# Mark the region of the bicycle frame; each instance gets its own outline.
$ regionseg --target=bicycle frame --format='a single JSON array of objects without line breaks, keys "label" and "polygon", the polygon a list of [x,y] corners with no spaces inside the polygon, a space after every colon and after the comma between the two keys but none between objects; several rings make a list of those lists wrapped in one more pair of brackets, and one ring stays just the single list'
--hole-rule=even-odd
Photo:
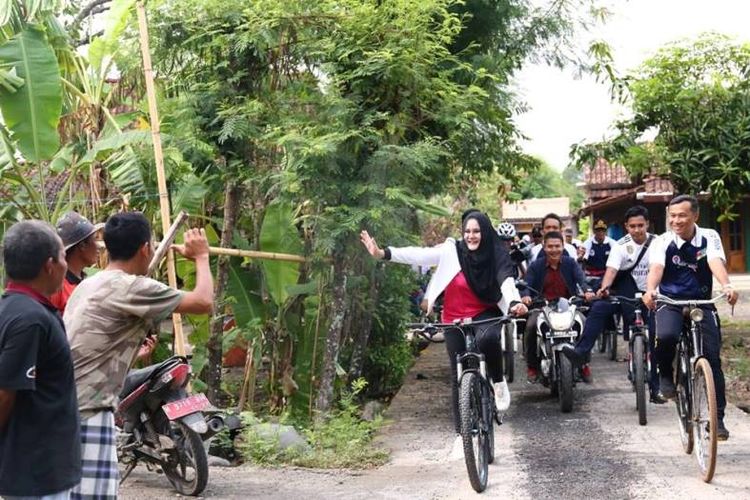
[{"label": "bicycle frame", "polygon": [[[703,358],[702,332],[699,327],[700,321],[702,321],[703,313],[701,306],[708,305],[714,305],[721,299],[725,297],[723,293],[711,299],[704,299],[676,300],[658,293],[655,301],[679,307],[689,308],[689,313],[685,322],[689,321],[689,336],[684,326],[681,335],[680,342],[685,336],[688,343],[689,351],[690,355],[689,360],[693,366],[698,359]],[[700,310],[701,312],[699,320],[694,319],[694,311]]]}]

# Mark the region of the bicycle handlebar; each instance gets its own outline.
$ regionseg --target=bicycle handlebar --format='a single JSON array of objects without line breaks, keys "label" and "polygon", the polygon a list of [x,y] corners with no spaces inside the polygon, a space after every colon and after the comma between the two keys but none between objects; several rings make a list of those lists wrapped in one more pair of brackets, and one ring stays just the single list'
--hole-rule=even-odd
[{"label": "bicycle handlebar", "polygon": [[641,297],[635,298],[623,296],[615,295],[610,295],[608,298],[612,299],[633,304],[638,304],[643,302]]},{"label": "bicycle handlebar", "polygon": [[700,299],[678,300],[672,298],[661,294],[656,294],[656,302],[664,302],[671,305],[680,306],[714,305],[721,299],[727,297],[723,293],[711,299]]},{"label": "bicycle handlebar", "polygon": [[411,323],[406,325],[407,328],[417,330],[456,328],[459,328],[469,326],[474,326],[493,323],[506,323],[511,321],[513,317],[505,315],[507,316],[501,316],[475,321],[470,318],[458,319],[450,323]]}]

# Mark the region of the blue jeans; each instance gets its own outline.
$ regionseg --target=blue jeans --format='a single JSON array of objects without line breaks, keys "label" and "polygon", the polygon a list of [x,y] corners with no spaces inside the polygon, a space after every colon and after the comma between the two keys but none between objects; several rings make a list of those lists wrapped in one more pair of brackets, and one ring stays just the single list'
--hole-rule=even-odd
[{"label": "blue jeans", "polygon": [[[685,322],[681,307],[663,304],[658,307],[655,315],[657,331],[656,354],[660,374],[667,378],[673,379],[673,362],[676,351],[676,346],[679,341]],[[703,348],[703,354],[710,364],[714,380],[717,402],[717,413],[719,418],[723,420],[726,404],[724,375],[721,366],[720,352],[721,346],[721,334],[719,317],[714,307],[708,306],[702,306],[704,317],[700,323]]]}]

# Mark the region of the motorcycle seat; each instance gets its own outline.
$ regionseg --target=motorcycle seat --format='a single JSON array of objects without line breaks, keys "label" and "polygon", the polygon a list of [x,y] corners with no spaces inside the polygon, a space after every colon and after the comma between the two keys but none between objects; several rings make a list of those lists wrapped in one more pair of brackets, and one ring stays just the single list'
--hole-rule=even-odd
[{"label": "motorcycle seat", "polygon": [[131,370],[126,377],[122,390],[120,394],[120,399],[123,399],[143,383],[162,371],[162,369],[174,365],[177,360],[174,358],[169,358],[161,363],[149,366],[141,369]]}]

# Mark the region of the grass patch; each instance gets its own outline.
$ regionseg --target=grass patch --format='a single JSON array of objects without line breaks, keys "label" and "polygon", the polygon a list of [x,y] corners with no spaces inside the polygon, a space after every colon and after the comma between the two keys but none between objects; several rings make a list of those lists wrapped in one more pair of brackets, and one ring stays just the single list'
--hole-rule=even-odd
[{"label": "grass patch", "polygon": [[722,350],[722,360],[726,381],[727,398],[733,403],[744,409],[750,407],[750,321],[743,320],[739,321],[727,321],[722,324],[723,343]]},{"label": "grass patch", "polygon": [[382,418],[379,417],[373,421],[365,421],[360,418],[360,410],[356,402],[356,397],[367,385],[363,378],[354,383],[354,388],[343,396],[336,409],[327,420],[317,424],[311,424],[300,432],[307,444],[282,449],[279,445],[281,438],[281,432],[271,437],[261,424],[250,415],[243,415],[246,425],[235,447],[244,459],[255,464],[264,466],[291,465],[313,468],[334,468],[365,469],[380,465],[388,460],[388,452],[374,445],[372,441],[375,433],[382,426]]}]

